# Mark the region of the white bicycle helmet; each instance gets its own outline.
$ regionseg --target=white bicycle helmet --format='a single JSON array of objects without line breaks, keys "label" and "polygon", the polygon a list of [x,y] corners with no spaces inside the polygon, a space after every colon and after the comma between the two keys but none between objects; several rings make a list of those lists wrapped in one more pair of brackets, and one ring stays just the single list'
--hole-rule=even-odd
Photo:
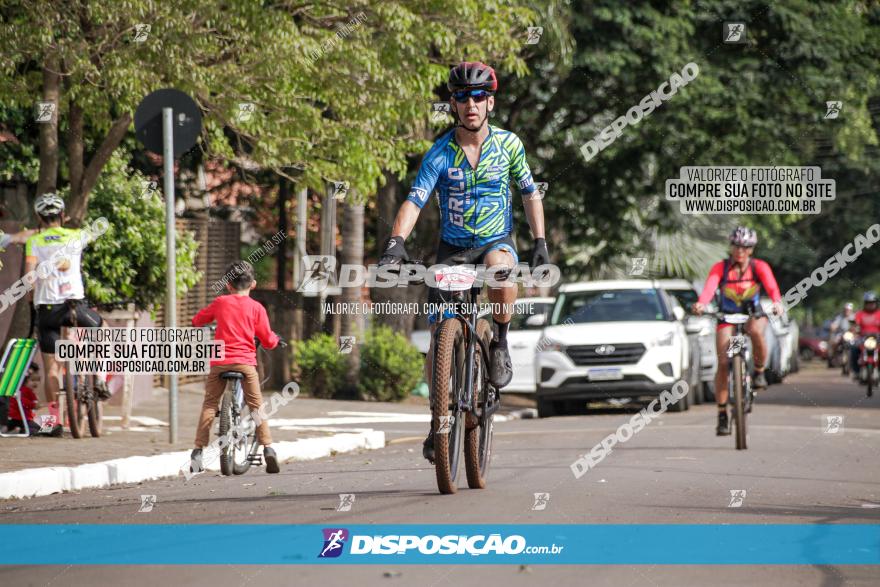
[{"label": "white bicycle helmet", "polygon": [[34,209],[37,214],[41,216],[52,216],[61,214],[65,209],[65,204],[62,198],[55,192],[48,192],[37,197],[34,205]]},{"label": "white bicycle helmet", "polygon": [[754,247],[758,241],[757,235],[755,231],[745,226],[737,226],[729,236],[730,243],[736,246],[749,247]]}]

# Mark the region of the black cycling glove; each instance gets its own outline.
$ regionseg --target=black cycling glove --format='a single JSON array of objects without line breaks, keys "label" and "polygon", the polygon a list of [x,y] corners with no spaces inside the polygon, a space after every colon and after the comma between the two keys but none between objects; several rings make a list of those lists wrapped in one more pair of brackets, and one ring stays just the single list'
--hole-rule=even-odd
[{"label": "black cycling glove", "polygon": [[404,238],[400,236],[395,236],[388,239],[385,244],[382,255],[378,265],[398,264],[402,261],[409,258],[404,245]]},{"label": "black cycling glove", "polygon": [[534,248],[532,257],[531,268],[533,269],[541,265],[550,264],[550,259],[548,249],[544,238],[536,238],[534,241]]}]

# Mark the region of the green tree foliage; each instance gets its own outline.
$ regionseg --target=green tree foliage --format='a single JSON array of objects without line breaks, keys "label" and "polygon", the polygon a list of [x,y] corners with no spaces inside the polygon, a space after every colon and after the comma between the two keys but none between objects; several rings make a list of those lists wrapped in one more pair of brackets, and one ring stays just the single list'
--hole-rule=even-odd
[{"label": "green tree foliage", "polygon": [[[127,167],[121,153],[117,153],[108,163],[93,192],[88,219],[89,224],[102,217],[108,219],[109,229],[90,244],[83,254],[83,273],[89,299],[95,303],[134,302],[138,308],[145,309],[164,300],[165,292],[167,258],[164,203],[155,192],[143,194],[143,176]],[[176,242],[177,290],[181,295],[202,277],[194,267],[198,246],[192,234],[186,231],[178,231]]]},{"label": "green tree foliage", "polygon": [[[554,42],[539,43],[527,63],[534,75],[503,80],[498,110],[508,127],[522,136],[537,180],[550,182],[545,204],[552,245],[570,277],[595,273],[604,266],[648,250],[665,258],[655,260],[654,266],[694,275],[706,248],[695,246],[700,239],[715,238],[739,221],[756,225],[765,237],[758,252],[762,254],[783,241],[800,251],[792,260],[777,258],[784,276],[813,256],[815,225],[824,223],[842,207],[852,216],[878,210],[856,200],[878,179],[877,134],[868,110],[868,98],[877,94],[880,9],[875,2],[791,0],[786,2],[680,1],[665,3],[599,1],[574,1],[567,16],[576,47],[569,67]],[[710,226],[686,217],[664,199],[665,179],[678,177],[683,165],[811,165],[820,160],[821,138],[835,154],[836,164],[823,160],[825,175],[836,176],[840,202],[823,208],[822,218],[715,216]],[[690,61],[699,65],[699,76],[637,124],[628,126],[612,144],[587,163],[579,148]],[[722,25],[727,19],[747,22],[746,44],[723,44]],[[862,224],[833,220],[835,239],[841,243]],[[828,100],[843,100],[843,113],[838,120],[824,120]],[[685,240],[663,236],[680,233],[690,235]],[[520,222],[521,237],[528,228]]]},{"label": "green tree foliage", "polygon": [[[365,194],[373,194],[385,168],[404,173],[407,154],[422,146],[417,129],[426,125],[435,86],[443,81],[451,61],[495,55],[508,72],[526,72],[516,50],[522,46],[524,28],[534,12],[518,3],[499,0],[460,0],[456,2],[365,0],[341,4],[321,3],[302,4],[207,0],[54,3],[42,0],[11,0],[0,9],[0,95],[7,104],[29,110],[41,97],[45,64],[58,62],[64,82],[58,109],[61,124],[75,106],[83,110],[84,124],[96,147],[110,139],[114,125],[124,124],[144,95],[161,87],[175,87],[193,96],[205,112],[203,147],[209,155],[232,159],[244,156],[264,167],[285,168],[292,165],[301,170],[301,180],[322,191],[326,179],[343,179]],[[253,114],[241,117],[240,104],[253,104]],[[150,25],[147,37],[135,37],[140,25]]]}]

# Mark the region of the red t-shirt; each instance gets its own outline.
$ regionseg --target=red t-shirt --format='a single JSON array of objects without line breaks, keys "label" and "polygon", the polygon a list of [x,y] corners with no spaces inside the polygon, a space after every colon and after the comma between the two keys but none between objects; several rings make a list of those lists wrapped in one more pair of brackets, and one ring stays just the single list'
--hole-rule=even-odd
[{"label": "red t-shirt", "polygon": [[24,409],[25,417],[23,420],[21,414],[18,408],[18,403],[14,397],[10,399],[8,411],[8,419],[20,421],[34,421],[34,409],[38,402],[38,398],[32,389],[24,385],[20,389],[20,393],[21,403]]},{"label": "red t-shirt", "polygon": [[855,315],[854,322],[858,325],[860,334],[862,335],[871,334],[876,334],[880,333],[880,309],[870,313],[860,309]]},{"label": "red t-shirt", "polygon": [[215,339],[225,341],[225,358],[221,360],[211,360],[211,366],[237,364],[257,365],[254,337],[258,338],[261,344],[268,350],[276,347],[280,339],[271,330],[266,310],[260,303],[245,295],[224,295],[218,297],[209,305],[198,312],[192,319],[193,327],[201,327],[216,321],[217,325]]}]

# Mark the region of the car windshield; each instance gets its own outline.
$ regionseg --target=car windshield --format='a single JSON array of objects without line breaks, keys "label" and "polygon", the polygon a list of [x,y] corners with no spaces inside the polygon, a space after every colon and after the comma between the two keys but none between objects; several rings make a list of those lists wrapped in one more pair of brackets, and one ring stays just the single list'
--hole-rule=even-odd
[{"label": "car windshield", "polygon": [[547,302],[523,302],[517,304],[516,311],[511,318],[510,329],[515,330],[540,329],[544,325],[527,325],[526,322],[529,317],[536,315],[546,314],[549,310],[552,304]]},{"label": "car windshield", "polygon": [[552,324],[559,324],[628,321],[660,321],[668,319],[656,289],[604,290],[560,293],[554,310]]},{"label": "car windshield", "polygon": [[692,289],[667,289],[666,291],[673,296],[674,296],[684,309],[689,310],[693,304],[697,302],[698,298],[697,292]]}]

